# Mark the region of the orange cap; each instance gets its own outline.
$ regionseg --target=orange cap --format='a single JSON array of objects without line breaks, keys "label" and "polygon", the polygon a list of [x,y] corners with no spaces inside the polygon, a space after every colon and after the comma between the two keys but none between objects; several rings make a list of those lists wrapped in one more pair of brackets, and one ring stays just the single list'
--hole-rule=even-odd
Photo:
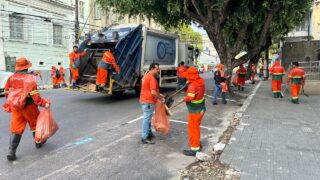
[{"label": "orange cap", "polygon": [[218,65],[217,63],[217,68],[221,70],[222,70],[223,66],[220,62]]},{"label": "orange cap", "polygon": [[31,67],[32,65],[33,64],[24,57],[20,57],[22,58],[18,58],[16,61],[15,71],[16,69],[16,71],[25,70]]}]

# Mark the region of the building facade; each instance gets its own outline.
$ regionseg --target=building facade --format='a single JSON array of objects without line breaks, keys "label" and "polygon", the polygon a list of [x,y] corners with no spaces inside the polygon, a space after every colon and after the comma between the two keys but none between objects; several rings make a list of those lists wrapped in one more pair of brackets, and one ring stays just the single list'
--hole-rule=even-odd
[{"label": "building facade", "polygon": [[320,0],[314,0],[314,1],[311,8],[309,13],[306,16],[302,22],[292,31],[287,35],[286,41],[303,41],[308,40],[308,35],[310,35],[310,40],[320,40]]},{"label": "building facade", "polygon": [[148,27],[159,30],[163,30],[163,27],[159,24],[154,22],[154,20],[141,17],[137,16],[138,17],[129,17],[128,15],[122,16],[118,14],[113,12],[112,10],[108,11],[102,9],[98,3],[97,4],[95,0],[89,0],[90,12],[88,23],[88,25],[90,28],[91,32],[96,32],[94,31],[100,30],[104,27],[108,27],[113,25],[124,24],[142,24]]}]

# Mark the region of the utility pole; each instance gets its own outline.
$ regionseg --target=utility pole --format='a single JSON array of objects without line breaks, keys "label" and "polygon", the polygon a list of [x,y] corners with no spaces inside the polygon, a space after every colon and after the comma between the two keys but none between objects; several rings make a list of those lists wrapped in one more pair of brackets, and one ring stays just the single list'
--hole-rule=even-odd
[{"label": "utility pole", "polygon": [[78,4],[79,6],[79,1],[77,0],[75,0],[75,45],[78,45],[79,43],[79,13],[78,10],[79,12]]}]

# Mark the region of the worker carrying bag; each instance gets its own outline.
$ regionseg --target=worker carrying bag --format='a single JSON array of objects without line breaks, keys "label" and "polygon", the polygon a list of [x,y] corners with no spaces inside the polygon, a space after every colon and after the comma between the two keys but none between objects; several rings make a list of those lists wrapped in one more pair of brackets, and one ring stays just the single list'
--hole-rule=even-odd
[{"label": "worker carrying bag", "polygon": [[168,118],[166,114],[165,104],[159,101],[157,101],[157,103],[155,105],[155,112],[153,120],[154,129],[158,132],[160,132],[164,135],[167,135],[169,133],[170,127],[170,123]]},{"label": "worker carrying bag", "polygon": [[58,126],[53,117],[50,109],[43,109],[45,110],[41,111],[39,115],[38,114],[36,129],[35,138],[35,142],[37,143],[41,143],[45,141],[49,138],[55,134],[58,129]]}]

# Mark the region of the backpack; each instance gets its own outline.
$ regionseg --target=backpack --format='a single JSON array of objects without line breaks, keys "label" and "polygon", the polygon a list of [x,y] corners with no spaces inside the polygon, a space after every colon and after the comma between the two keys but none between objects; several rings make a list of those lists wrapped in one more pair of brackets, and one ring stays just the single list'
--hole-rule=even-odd
[{"label": "backpack", "polygon": [[[27,102],[27,98],[33,87],[35,82],[34,76],[33,75],[27,76],[24,77],[23,82],[15,81],[15,83],[24,83],[14,87],[10,87],[7,99],[10,106],[11,107],[15,109],[22,109],[26,106]],[[12,79],[10,77],[10,79],[8,81]],[[19,79],[19,77],[16,78]]]},{"label": "backpack", "polygon": [[55,73],[56,73],[55,76],[56,78],[60,78],[61,76],[60,71],[57,69]]}]

